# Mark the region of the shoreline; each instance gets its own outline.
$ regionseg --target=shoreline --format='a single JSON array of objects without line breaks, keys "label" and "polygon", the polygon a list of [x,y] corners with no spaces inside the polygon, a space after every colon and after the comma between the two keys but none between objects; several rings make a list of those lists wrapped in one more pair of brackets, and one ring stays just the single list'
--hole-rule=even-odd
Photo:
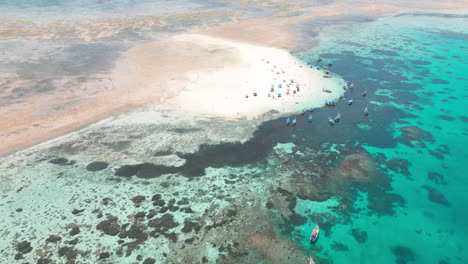
[{"label": "shoreline", "polygon": [[[78,103],[67,104],[62,93],[33,98],[28,101],[4,108],[2,113],[9,118],[0,120],[1,135],[7,143],[0,146],[0,156],[4,157],[85,127],[107,117],[124,113],[148,104],[162,105],[170,110],[192,111],[196,113],[235,120],[247,116],[250,120],[271,110],[275,110],[284,114],[295,111],[299,113],[300,108],[317,107],[324,100],[338,97],[338,94],[324,94],[321,90],[324,86],[333,90],[338,86],[327,80],[323,81],[317,73],[303,65],[286,50],[274,47],[266,41],[263,45],[256,45],[214,37],[212,32],[210,35],[190,34],[177,35],[164,41],[139,45],[131,49],[119,60],[115,69],[110,75],[112,89],[100,91],[100,83],[87,85],[94,88],[95,95],[86,98],[87,94],[68,94],[67,100],[75,100],[74,96],[78,96]],[[271,85],[277,86],[281,81],[281,77],[289,83],[292,78],[301,85],[302,90],[288,101],[283,98],[275,101],[267,97]],[[277,61],[278,67],[288,68],[289,75],[277,74],[278,79],[273,81],[275,75],[260,58],[259,54]],[[279,41],[280,32],[273,32],[275,43],[287,43],[283,40]],[[55,111],[53,103],[59,106],[63,105],[63,109]],[[291,46],[291,35],[286,34],[286,40]],[[210,111],[205,106],[210,104],[214,111]],[[250,100],[245,99],[245,93],[249,94]],[[253,92],[257,92],[259,96],[254,98]],[[232,99],[225,100],[226,95]],[[315,90],[310,89],[315,84]],[[312,96],[317,97],[310,101]]]}]

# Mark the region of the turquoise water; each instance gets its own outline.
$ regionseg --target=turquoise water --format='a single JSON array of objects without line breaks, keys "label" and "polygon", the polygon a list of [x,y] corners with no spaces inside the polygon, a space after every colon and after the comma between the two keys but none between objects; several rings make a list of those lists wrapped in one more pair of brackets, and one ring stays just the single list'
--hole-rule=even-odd
[{"label": "turquoise water", "polygon": [[[382,174],[390,181],[385,193],[398,195],[400,202],[392,203],[393,212],[380,212],[375,207],[371,208],[369,198],[373,191],[358,190],[349,212],[342,212],[332,205],[329,210],[339,219],[328,229],[313,247],[306,241],[300,242],[303,247],[332,263],[467,263],[468,257],[465,247],[468,229],[465,223],[468,218],[466,188],[468,181],[464,172],[464,165],[467,160],[468,134],[468,123],[466,111],[468,80],[465,75],[468,70],[468,36],[465,25],[468,20],[464,17],[447,18],[442,16],[418,16],[406,15],[381,19],[375,22],[365,23],[351,30],[337,29],[330,38],[317,49],[299,54],[303,59],[312,61],[318,58],[333,62],[333,70],[348,80],[353,80],[357,88],[347,93],[346,97],[361,97],[359,91],[365,89],[371,94],[364,98],[360,98],[360,106],[369,105],[371,113],[365,124],[371,128],[360,130],[367,137],[357,141],[379,164]],[[405,127],[416,127],[426,132],[408,138]],[[358,242],[353,236],[353,229],[367,232],[367,239]],[[353,120],[357,130],[361,129],[359,123]],[[307,223],[304,228],[309,231],[312,223]]]},{"label": "turquoise water", "polygon": [[[312,124],[299,114],[297,127],[285,127],[283,118],[262,123],[250,139],[243,143],[237,141],[251,136],[254,125],[201,117],[184,112],[166,111],[150,106],[108,119],[61,138],[2,159],[0,163],[2,178],[0,205],[0,259],[6,263],[304,263],[306,255],[313,255],[317,264],[366,263],[434,263],[441,264],[468,263],[465,240],[468,235],[465,191],[468,181],[463,169],[467,158],[468,113],[463,112],[467,103],[468,39],[466,17],[462,15],[422,14],[395,16],[376,20],[362,19],[351,20],[321,32],[319,46],[294,54],[301,59],[316,64],[332,63],[331,70],[354,83],[354,90],[344,91],[346,99],[353,98],[355,102],[350,107],[343,99],[334,107],[315,109]],[[313,35],[317,32],[313,25],[327,24],[329,20],[306,22],[302,34]],[[316,243],[310,244],[308,237],[316,222],[321,226],[321,234]],[[327,119],[340,111],[342,120],[334,126],[328,126]],[[365,117],[362,112],[367,105],[371,113]],[[367,97],[360,95],[366,89]]]}]

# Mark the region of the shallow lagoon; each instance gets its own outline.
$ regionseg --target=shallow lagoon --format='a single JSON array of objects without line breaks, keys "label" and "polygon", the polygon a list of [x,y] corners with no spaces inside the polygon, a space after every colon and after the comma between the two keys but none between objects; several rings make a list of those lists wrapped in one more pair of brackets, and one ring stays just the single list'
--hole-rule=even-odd
[{"label": "shallow lagoon", "polygon": [[[305,255],[315,255],[317,263],[467,263],[468,255],[464,250],[464,241],[467,236],[465,187],[468,183],[462,169],[466,158],[467,116],[463,110],[467,100],[467,32],[460,26],[467,18],[429,14],[399,16],[354,24],[353,29],[338,27],[330,30],[317,49],[297,51],[297,56],[314,64],[318,58],[333,64],[332,70],[355,84],[355,89],[346,92],[345,97],[355,99],[350,107],[344,101],[335,106],[314,110],[312,124],[298,114],[298,127],[286,128],[282,119],[262,123],[254,133],[256,124],[247,122],[239,124],[174,112],[162,112],[157,106],[149,106],[124,115],[104,120],[85,129],[4,159],[0,165],[4,179],[0,209],[1,257],[9,262],[68,263],[176,263],[301,263]],[[308,236],[315,223],[319,223],[323,231],[315,244],[309,244]],[[328,126],[326,118],[342,112],[342,120],[334,126]],[[368,105],[371,114],[365,117],[361,111]],[[364,88],[369,94],[365,97],[360,96]]]}]

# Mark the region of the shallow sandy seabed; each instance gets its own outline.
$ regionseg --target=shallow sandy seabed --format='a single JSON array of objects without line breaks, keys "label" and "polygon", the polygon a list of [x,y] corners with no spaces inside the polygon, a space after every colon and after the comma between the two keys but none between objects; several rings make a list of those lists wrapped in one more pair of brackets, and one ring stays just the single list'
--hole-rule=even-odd
[{"label": "shallow sandy seabed", "polygon": [[[138,259],[137,255],[156,259],[158,263],[204,262],[213,263],[229,263],[234,258],[246,264],[263,259],[271,263],[284,263],[285,259],[293,259],[297,263],[305,257],[301,249],[279,235],[274,227],[279,220],[271,219],[264,205],[271,196],[271,190],[289,179],[277,176],[274,167],[261,169],[249,165],[241,167],[207,168],[201,177],[188,177],[172,173],[153,178],[121,177],[115,176],[123,165],[140,164],[150,164],[179,167],[184,164],[184,154],[196,152],[201,144],[214,144],[236,140],[245,141],[256,125],[244,120],[242,125],[217,118],[202,117],[176,111],[166,111],[150,106],[103,120],[84,129],[3,158],[0,167],[5,172],[3,176],[0,232],[5,239],[0,244],[1,258],[10,261],[20,257],[27,261],[46,260],[55,263],[74,258],[85,263],[94,263],[108,252],[109,258],[98,261],[103,263],[132,262]],[[290,214],[286,197],[276,193],[276,208],[283,210],[285,215]],[[275,148],[275,155],[286,158],[292,146],[280,145]],[[21,251],[18,246],[23,241],[28,241],[33,249],[31,253],[15,254]]]}]

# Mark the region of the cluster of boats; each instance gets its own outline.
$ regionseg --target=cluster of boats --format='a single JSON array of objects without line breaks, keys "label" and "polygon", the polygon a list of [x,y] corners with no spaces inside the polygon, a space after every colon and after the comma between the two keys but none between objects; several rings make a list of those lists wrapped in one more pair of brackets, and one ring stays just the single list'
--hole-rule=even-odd
[{"label": "cluster of boats", "polygon": [[[328,122],[330,125],[334,125],[341,120],[341,114],[339,113],[333,118],[328,116]],[[292,120],[289,116],[286,120],[286,126],[297,126],[297,120],[295,116]],[[343,88],[345,91],[349,89],[354,89],[354,84],[355,83],[351,82],[348,87],[348,81],[345,81]],[[325,100],[325,106],[336,106],[338,102],[335,100]],[[308,117],[308,121],[311,122],[313,121],[312,112],[314,108],[310,106],[309,111],[310,113]],[[362,112],[365,116],[369,115],[369,110],[367,105]],[[323,69],[326,75],[330,74],[327,67],[323,65]],[[328,93],[332,93],[332,90],[323,87],[322,91]],[[347,105],[353,105],[353,99],[351,98],[347,100]],[[338,96],[340,100],[345,98],[343,93]],[[303,115],[308,111],[305,109],[303,109],[300,115]],[[367,92],[366,90],[362,92],[362,96],[366,96]],[[323,60],[318,58],[317,63],[319,63]],[[274,91],[274,87],[272,85],[271,89],[272,93]],[[279,88],[281,88],[283,84],[278,84]],[[293,84],[295,80],[291,80],[291,84]],[[307,64],[312,67],[311,63]],[[328,66],[332,66],[331,62]],[[319,67],[316,69],[318,70],[321,68]],[[299,90],[299,87],[296,88]],[[277,96],[280,97],[280,95]]]}]

